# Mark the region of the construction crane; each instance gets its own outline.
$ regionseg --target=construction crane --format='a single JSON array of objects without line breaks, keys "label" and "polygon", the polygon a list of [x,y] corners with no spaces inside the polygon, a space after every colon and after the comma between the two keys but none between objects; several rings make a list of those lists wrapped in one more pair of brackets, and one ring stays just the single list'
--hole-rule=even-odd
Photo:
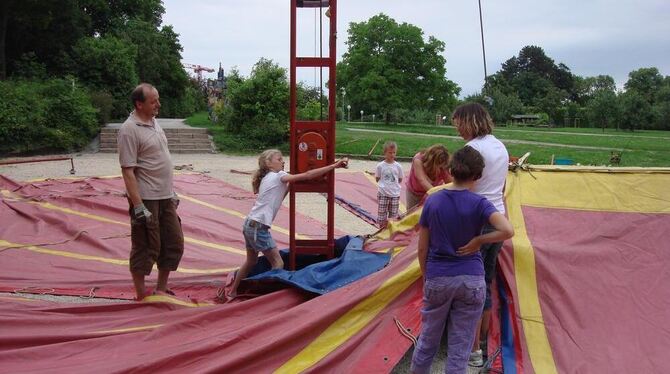
[{"label": "construction crane", "polygon": [[208,72],[213,72],[216,70],[215,69],[195,64],[183,63],[182,65],[186,68],[191,69],[194,71],[197,77],[198,82],[202,82],[202,73],[203,71]]}]

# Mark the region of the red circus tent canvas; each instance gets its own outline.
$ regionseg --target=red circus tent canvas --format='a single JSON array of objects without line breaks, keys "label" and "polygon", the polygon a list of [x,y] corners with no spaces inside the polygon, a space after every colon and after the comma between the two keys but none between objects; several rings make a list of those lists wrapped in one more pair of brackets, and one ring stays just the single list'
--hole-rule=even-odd
[{"label": "red circus tent canvas", "polygon": [[[226,274],[241,263],[244,250],[239,228],[253,200],[251,194],[204,175],[180,175],[176,178],[186,239],[186,255],[173,281],[178,297],[151,296],[144,302],[74,304],[7,296],[0,297],[0,367],[9,372],[184,372],[390,372],[412,343],[420,328],[421,281],[416,254],[415,228],[420,207],[367,240],[366,251],[392,251],[394,257],[386,268],[320,297],[288,287],[237,303],[218,304],[214,297]],[[663,286],[670,281],[670,252],[664,236],[670,223],[669,169],[569,170],[536,168],[509,174],[506,191],[507,212],[518,234],[506,243],[501,255],[495,304],[499,311],[489,343],[489,354],[494,357],[493,367],[508,373],[558,373],[583,372],[595,367],[602,372],[662,372],[665,368],[663,349],[670,346],[670,333],[666,331],[670,292]],[[132,291],[127,272],[128,231],[126,205],[120,178],[100,178],[19,182],[0,177],[0,290],[131,299]],[[336,194],[351,202],[369,195],[375,186],[337,181]],[[301,235],[312,237],[323,232],[322,223],[300,216]],[[274,228],[279,246],[286,246],[287,211],[281,212]]]}]

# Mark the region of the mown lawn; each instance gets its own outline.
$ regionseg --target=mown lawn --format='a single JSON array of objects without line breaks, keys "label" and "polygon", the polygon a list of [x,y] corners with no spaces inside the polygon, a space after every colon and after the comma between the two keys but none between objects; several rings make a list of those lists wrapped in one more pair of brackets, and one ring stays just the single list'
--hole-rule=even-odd
[{"label": "mown lawn", "polygon": [[[617,151],[622,153],[620,166],[670,166],[670,132],[654,131],[637,131],[633,133],[620,131],[606,131],[604,135],[600,129],[563,128],[521,128],[502,127],[494,129],[494,134],[505,143],[510,155],[519,156],[531,151],[529,162],[536,164],[549,164],[552,158],[568,158],[583,165],[608,165],[612,151]],[[364,124],[338,123],[337,142],[337,152],[347,154],[367,154],[377,140],[381,139],[375,153],[379,153],[381,144],[387,140],[394,140],[399,144],[398,154],[402,157],[410,157],[418,150],[435,143],[443,143],[449,150],[461,148],[464,144],[453,127],[441,126]],[[546,143],[542,144],[516,143],[514,141]],[[603,149],[589,149],[580,147],[590,147]]]},{"label": "mown lawn", "polygon": [[[639,131],[631,132],[608,129],[603,133],[601,129],[587,128],[535,128],[507,126],[495,128],[494,134],[505,143],[510,155],[519,157],[528,152],[532,152],[528,162],[535,164],[549,164],[552,158],[567,158],[582,165],[609,165],[612,150],[622,153],[620,166],[670,167],[670,132],[658,131]],[[410,158],[418,151],[436,143],[442,143],[452,152],[465,144],[452,126],[438,126],[403,124],[386,125],[382,123],[353,123],[339,122],[337,126],[336,153],[355,156],[366,156],[379,139],[378,143],[371,155],[380,156],[383,143],[387,140],[395,140],[398,144],[398,157],[403,158]],[[257,154],[262,151],[248,146],[246,139],[225,132],[222,127],[211,123],[208,119],[206,112],[201,112],[185,120],[189,125],[208,128],[219,150],[225,153],[249,155]],[[284,152],[288,153],[288,144],[278,147]],[[527,142],[548,143],[546,144],[532,144]]]}]

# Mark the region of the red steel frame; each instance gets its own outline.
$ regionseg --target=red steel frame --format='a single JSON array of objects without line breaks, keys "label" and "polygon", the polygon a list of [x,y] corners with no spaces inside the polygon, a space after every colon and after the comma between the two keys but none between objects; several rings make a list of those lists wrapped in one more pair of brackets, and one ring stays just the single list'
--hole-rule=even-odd
[{"label": "red steel frame", "polygon": [[[330,0],[328,4],[330,8],[329,21],[329,54],[327,58],[317,57],[296,57],[297,49],[296,42],[297,34],[296,29],[298,4],[297,0],[291,0],[290,83],[290,105],[289,109],[290,125],[290,173],[298,173],[297,145],[300,135],[309,131],[317,132],[323,136],[327,143],[326,158],[327,164],[335,162],[336,80],[336,0]],[[290,198],[290,245],[289,264],[291,271],[296,269],[296,254],[325,254],[329,259],[334,257],[334,211],[335,195],[334,190],[335,180],[334,171],[330,171],[324,178],[317,181],[308,181],[292,183],[289,190]],[[296,81],[296,71],[298,67],[306,67],[329,68],[328,83],[328,119],[324,121],[298,121],[296,117],[297,110]],[[316,193],[325,194],[327,198],[327,230],[326,239],[296,239],[296,193]]]}]

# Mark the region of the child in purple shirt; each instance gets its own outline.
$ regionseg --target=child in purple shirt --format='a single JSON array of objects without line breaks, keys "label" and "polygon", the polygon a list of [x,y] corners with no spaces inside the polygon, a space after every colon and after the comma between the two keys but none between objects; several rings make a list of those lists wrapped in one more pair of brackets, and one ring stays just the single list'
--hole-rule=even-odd
[{"label": "child in purple shirt", "polygon": [[[453,184],[429,196],[424,205],[419,224],[418,260],[424,277],[424,292],[422,314],[422,328],[418,343],[413,353],[411,369],[413,373],[429,373],[432,361],[438,349],[444,328],[447,323],[448,344],[445,373],[466,373],[468,361],[477,323],[484,303],[485,293],[484,267],[479,249],[482,244],[506,240],[514,235],[513,228],[507,219],[484,197],[469,191],[481,176],[485,164],[480,153],[467,145],[455,153],[450,162],[450,172],[454,179]],[[485,234],[481,234],[483,228],[489,222],[496,230]]]}]

